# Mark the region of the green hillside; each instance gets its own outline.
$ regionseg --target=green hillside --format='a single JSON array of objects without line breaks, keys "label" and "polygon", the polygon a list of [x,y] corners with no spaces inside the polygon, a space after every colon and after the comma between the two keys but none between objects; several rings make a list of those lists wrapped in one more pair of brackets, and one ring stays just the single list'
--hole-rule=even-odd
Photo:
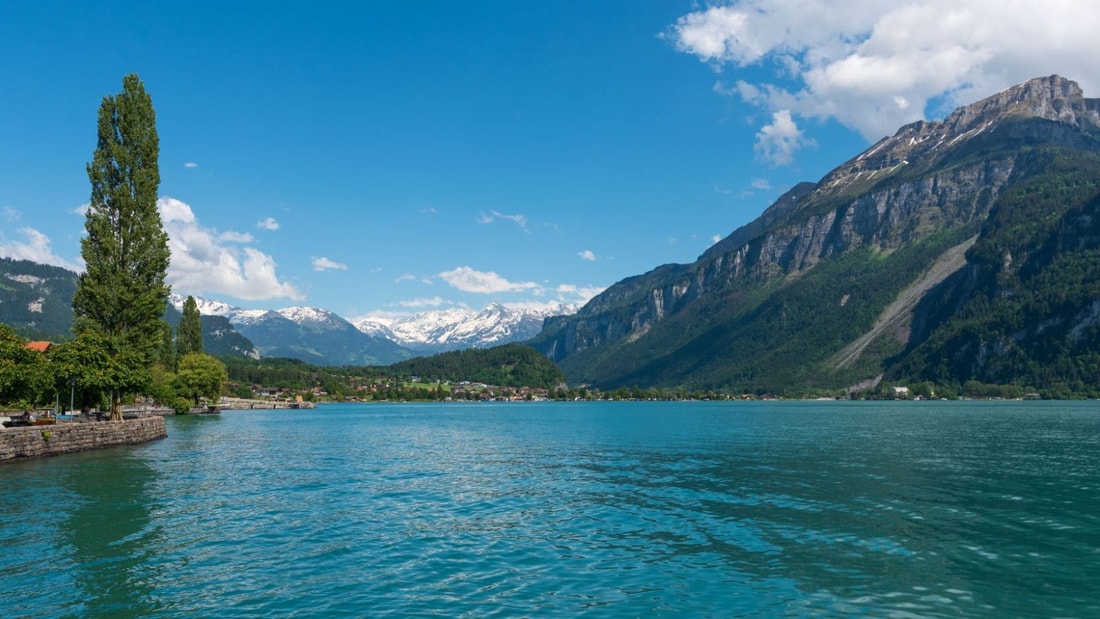
[{"label": "green hillside", "polygon": [[390,365],[388,371],[391,375],[417,376],[428,379],[475,382],[508,387],[532,387],[553,388],[565,382],[565,377],[560,369],[535,350],[525,345],[509,344],[487,349],[470,349],[443,353],[428,357],[415,358]]}]

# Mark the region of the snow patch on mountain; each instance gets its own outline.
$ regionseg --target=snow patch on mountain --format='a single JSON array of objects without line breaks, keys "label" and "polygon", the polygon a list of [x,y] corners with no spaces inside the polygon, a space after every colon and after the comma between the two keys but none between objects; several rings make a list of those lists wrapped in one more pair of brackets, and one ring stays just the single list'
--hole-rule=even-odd
[{"label": "snow patch on mountain", "polygon": [[[201,316],[222,316],[229,317],[233,314],[242,310],[223,302],[204,299],[195,297],[197,307]],[[173,293],[169,295],[169,302],[178,310],[182,312],[184,304],[186,300],[186,296]]]},{"label": "snow patch on mountain", "polygon": [[276,311],[285,318],[300,325],[341,325],[348,322],[331,311],[318,308],[306,307],[291,307],[282,309]]},{"label": "snow patch on mountain", "polygon": [[[540,331],[544,320],[551,316],[573,314],[580,308],[574,304],[515,305],[492,304],[480,311],[462,307],[422,312],[410,315],[372,315],[348,320],[326,309],[309,307],[292,307],[275,310],[238,308],[220,301],[195,298],[201,315],[225,316],[235,327],[246,328],[265,323],[287,320],[301,326],[315,328],[339,329],[349,324],[368,336],[383,338],[415,351],[427,354],[459,349],[488,347],[530,339]],[[181,311],[186,297],[172,293],[169,301]]]},{"label": "snow patch on mountain", "polygon": [[270,310],[254,309],[250,310],[242,309],[237,309],[228,316],[230,323],[236,326],[241,325],[248,325],[255,324],[273,316],[278,316],[278,314]]},{"label": "snow patch on mountain", "polygon": [[385,337],[403,346],[422,352],[436,352],[475,347],[487,347],[530,339],[540,331],[544,320],[550,316],[576,313],[578,306],[569,304],[552,304],[538,307],[524,306],[511,307],[499,304],[493,304],[479,311],[462,308],[423,312],[404,317],[382,316],[369,316],[353,319],[352,324],[364,333]]}]

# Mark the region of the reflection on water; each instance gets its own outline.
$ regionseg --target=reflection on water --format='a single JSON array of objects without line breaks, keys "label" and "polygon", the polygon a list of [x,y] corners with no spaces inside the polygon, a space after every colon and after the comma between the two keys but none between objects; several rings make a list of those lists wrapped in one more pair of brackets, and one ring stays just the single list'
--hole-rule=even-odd
[{"label": "reflection on water", "polygon": [[112,616],[122,612],[162,616],[497,615],[938,616],[1100,616],[1094,585],[1100,561],[1100,434],[1092,404],[619,403],[615,404],[340,406],[308,411],[255,411],[169,421],[170,439],[142,446],[0,467],[4,496],[0,517],[17,525],[18,534],[0,541],[0,577],[14,585],[0,592],[0,606],[19,616]]},{"label": "reflection on water", "polygon": [[149,559],[157,554],[156,527],[149,514],[157,499],[150,491],[156,475],[135,447],[120,447],[0,466],[0,485],[4,490],[0,511],[3,535],[0,539],[0,615],[7,617],[109,617],[149,615],[159,608],[150,595],[164,576]]},{"label": "reflection on water", "polygon": [[151,559],[156,556],[159,523],[151,521],[150,513],[158,499],[150,490],[155,481],[155,473],[142,456],[131,453],[96,452],[84,456],[78,466],[66,467],[55,481],[71,495],[71,507],[59,516],[59,537],[69,551],[70,577],[81,592],[79,603],[72,606],[71,611],[78,616],[146,616],[159,608],[152,596],[155,586],[167,576]]}]

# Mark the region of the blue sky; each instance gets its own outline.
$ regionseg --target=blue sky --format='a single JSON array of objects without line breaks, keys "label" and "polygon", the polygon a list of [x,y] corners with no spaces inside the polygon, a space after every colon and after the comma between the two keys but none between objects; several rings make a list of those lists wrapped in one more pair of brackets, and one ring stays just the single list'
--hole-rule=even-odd
[{"label": "blue sky", "polygon": [[161,144],[161,209],[173,245],[172,290],[252,307],[318,306],[348,317],[502,303],[580,302],[613,283],[665,263],[692,261],[711,244],[752,219],[795,182],[816,179],[907,121],[941,116],[952,108],[1031,77],[1059,73],[1079,82],[1090,97],[1100,95],[1096,66],[1100,9],[1070,0],[889,1],[759,0],[728,3],[534,0],[527,2],[105,2],[9,2],[0,7],[0,52],[5,60],[0,116],[0,255],[79,268],[80,210],[90,192],[85,167],[95,145],[95,116],[102,96],[119,92],[123,74],[138,72],[154,101]]}]

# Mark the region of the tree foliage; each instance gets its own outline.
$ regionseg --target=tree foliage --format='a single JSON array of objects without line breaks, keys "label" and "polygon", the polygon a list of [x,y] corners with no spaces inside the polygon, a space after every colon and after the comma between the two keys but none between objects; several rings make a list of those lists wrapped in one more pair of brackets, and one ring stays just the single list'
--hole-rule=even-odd
[{"label": "tree foliage", "polygon": [[25,340],[17,335],[8,325],[0,323],[0,402],[17,405],[32,406],[40,402],[53,393],[51,370],[44,355],[40,352],[28,349]]},{"label": "tree foliage", "polygon": [[565,382],[565,376],[557,366],[531,347],[518,344],[510,344],[486,349],[471,349],[444,353],[428,357],[417,358],[389,365],[392,374],[416,376],[444,380],[477,382],[508,387],[535,387],[552,388]]},{"label": "tree foliage", "polygon": [[171,371],[175,370],[178,357],[176,352],[176,348],[173,336],[173,332],[171,324],[166,320],[162,320],[161,325],[162,337],[160,346],[158,350],[158,362],[166,370]]},{"label": "tree foliage", "polygon": [[1100,328],[1094,312],[1100,294],[1100,156],[1037,148],[1020,161],[1016,173],[1025,178],[1003,194],[983,227],[981,238],[967,254],[973,269],[945,282],[926,305],[932,322],[928,337],[912,350],[888,377],[918,379],[961,386],[970,394],[974,385],[1011,385],[1052,398],[1100,396]]},{"label": "tree foliage", "polygon": [[89,329],[80,333],[75,339],[54,346],[50,352],[59,391],[69,390],[68,381],[73,380],[78,393],[80,407],[98,406],[104,396],[112,396],[119,387],[127,391],[148,385],[152,375],[150,366],[136,363],[127,351],[120,350],[113,345],[111,340],[95,329]]},{"label": "tree foliage", "polygon": [[222,362],[212,356],[201,353],[188,353],[179,359],[175,382],[178,393],[193,400],[195,404],[199,403],[201,398],[215,400],[219,397],[222,386],[228,379],[226,367]]},{"label": "tree foliage", "polygon": [[169,289],[164,280],[169,261],[168,241],[156,205],[159,182],[159,144],[152,101],[139,78],[133,74],[124,77],[122,93],[104,98],[98,113],[97,145],[87,170],[91,185],[91,196],[85,223],[87,234],[81,243],[86,269],[79,279],[73,300],[74,332],[78,335],[91,334],[103,344],[108,360],[103,373],[111,392],[112,418],[121,419],[121,394],[143,388],[150,380],[149,370],[162,339],[161,321]]},{"label": "tree foliage", "polygon": [[189,354],[203,353],[203,343],[201,319],[196,300],[190,294],[183,303],[182,317],[178,326],[176,336],[177,355],[180,359]]}]

